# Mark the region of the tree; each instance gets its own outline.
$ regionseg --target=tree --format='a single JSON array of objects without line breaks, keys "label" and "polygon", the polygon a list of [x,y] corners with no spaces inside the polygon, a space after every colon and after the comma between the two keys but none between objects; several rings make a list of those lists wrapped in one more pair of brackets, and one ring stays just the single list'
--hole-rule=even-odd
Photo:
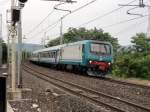
[{"label": "tree", "polygon": [[137,50],[137,51],[144,52],[150,52],[150,38],[145,35],[147,34],[143,33],[137,33],[135,37],[134,35],[132,38],[132,41],[131,41],[134,45]]},{"label": "tree", "polygon": [[[111,43],[112,43],[113,46],[115,51],[116,51],[119,45],[118,42],[117,38],[112,37],[109,33],[105,33],[102,29],[98,29],[96,28],[88,30],[89,29],[81,28],[78,29],[74,28],[69,28],[67,33],[66,33],[62,36],[64,37],[63,41],[64,43],[68,43],[84,40],[96,40],[103,41],[107,41]],[[48,46],[58,45],[59,43],[59,38],[57,38],[51,41],[49,41]]]},{"label": "tree", "polygon": [[7,61],[7,47],[6,43],[2,40],[0,40],[2,43],[2,63],[6,63]]},{"label": "tree", "polygon": [[134,45],[135,49],[136,48],[134,52],[122,52],[117,54],[115,58],[115,60],[113,72],[115,75],[123,77],[135,77],[149,79],[150,81],[150,38],[146,37],[146,34],[142,33],[140,33],[136,34],[136,35],[132,37],[132,41],[131,41]]},{"label": "tree", "polygon": [[54,39],[48,42],[48,45],[45,45],[49,47],[59,45],[60,41],[60,40],[61,39],[57,38],[55,39]]}]

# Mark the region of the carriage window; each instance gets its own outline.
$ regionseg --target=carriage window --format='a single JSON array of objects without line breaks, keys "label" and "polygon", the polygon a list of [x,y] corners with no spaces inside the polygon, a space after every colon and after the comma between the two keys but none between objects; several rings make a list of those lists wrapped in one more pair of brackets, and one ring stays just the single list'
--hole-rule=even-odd
[{"label": "carriage window", "polygon": [[53,52],[51,52],[49,54],[51,59],[52,57],[53,59]]},{"label": "carriage window", "polygon": [[49,56],[48,52],[43,52],[39,54],[41,55],[39,56],[46,58],[50,57]]},{"label": "carriage window", "polygon": [[92,43],[91,46],[91,52],[97,54],[111,54],[111,50],[110,45],[106,44],[98,43]]},{"label": "carriage window", "polygon": [[49,58],[49,56],[48,52],[45,52],[45,57],[48,58]]}]

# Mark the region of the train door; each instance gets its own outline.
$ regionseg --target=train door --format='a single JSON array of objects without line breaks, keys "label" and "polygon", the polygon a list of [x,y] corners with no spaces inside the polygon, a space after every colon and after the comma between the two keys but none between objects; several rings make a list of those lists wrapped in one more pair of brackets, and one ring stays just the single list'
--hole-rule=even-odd
[{"label": "train door", "polygon": [[59,63],[60,55],[60,50],[57,50],[56,53],[56,63]]},{"label": "train door", "polygon": [[40,53],[37,54],[38,62],[40,61]]}]

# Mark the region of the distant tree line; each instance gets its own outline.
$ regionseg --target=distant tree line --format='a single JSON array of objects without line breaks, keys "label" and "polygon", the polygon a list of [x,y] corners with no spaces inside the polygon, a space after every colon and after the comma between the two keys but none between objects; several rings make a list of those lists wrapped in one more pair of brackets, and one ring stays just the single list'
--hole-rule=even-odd
[{"label": "distant tree line", "polygon": [[2,40],[0,40],[2,43],[2,63],[6,63],[7,61],[7,47],[6,43]]},{"label": "distant tree line", "polygon": [[[77,28],[69,28],[67,33],[64,33],[63,37],[64,39],[63,38],[63,43],[68,43],[84,40],[93,40],[106,41],[110,42],[113,46],[114,47],[114,51],[116,51],[117,50],[119,46],[117,38],[112,37],[109,33],[105,32],[101,29],[93,28],[95,29],[90,29],[90,30],[83,28],[75,29]],[[60,44],[60,39],[59,37],[53,40],[49,41],[47,46],[55,46]]]}]

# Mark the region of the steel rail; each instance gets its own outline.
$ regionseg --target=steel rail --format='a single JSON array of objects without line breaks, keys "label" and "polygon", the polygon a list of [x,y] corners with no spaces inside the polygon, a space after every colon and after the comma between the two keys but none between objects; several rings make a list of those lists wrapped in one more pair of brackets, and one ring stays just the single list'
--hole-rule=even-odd
[{"label": "steel rail", "polygon": [[[124,80],[114,79],[109,77],[101,78],[95,76],[93,77],[94,76],[89,76],[85,74],[84,75],[76,74],[79,75],[82,77],[90,77],[91,79],[95,79],[107,81],[114,83],[121,84],[126,86],[130,86],[144,89],[150,89],[150,86],[146,85],[139,84],[131,82],[123,81]],[[68,73],[68,72],[61,71],[63,74]],[[57,73],[58,72],[53,69],[52,70],[53,70]],[[74,74],[76,73],[71,73]]]},{"label": "steel rail", "polygon": [[[30,71],[31,69],[30,68],[26,69],[24,68],[23,68],[25,71],[31,74],[36,75],[37,78],[39,78],[46,81],[59,88],[64,90],[65,91],[66,91],[74,95],[83,97],[84,98],[88,99],[88,100],[93,102],[94,103],[98,105],[101,105],[102,107],[102,105],[109,108],[115,110],[113,111],[122,112],[126,112],[126,111],[119,108],[106,103],[100,101],[94,98],[88,96],[80,93],[81,92],[75,92],[75,91],[61,85],[57,84],[55,79],[45,76],[45,73],[44,76],[47,78],[43,78],[42,76],[37,75],[38,74],[42,74],[43,75],[43,73],[39,73],[35,71],[32,72]],[[50,80],[55,80],[55,82],[53,81]],[[29,71],[28,69],[29,69],[30,69]],[[34,72],[36,73],[33,73]]]},{"label": "steel rail", "polygon": [[[76,74],[79,75],[83,77],[90,77],[92,79],[97,79],[111,82],[121,84],[126,86],[130,86],[140,88],[146,89],[150,89],[150,86],[146,85],[139,84],[131,82],[123,81],[124,80],[114,79],[109,77],[101,78],[94,76],[96,77],[86,75],[84,74],[85,75]],[[60,71],[64,74],[65,72],[64,71]],[[53,70],[54,70],[54,69],[53,68]],[[57,72],[57,71],[56,70],[56,72]],[[74,73],[73,72],[73,74],[74,74]]]},{"label": "steel rail", "polygon": [[129,82],[115,79],[108,77],[107,76],[104,80],[111,82],[112,82],[124,85],[129,86],[133,86],[138,88],[149,89],[150,89],[150,86],[139,84]]},{"label": "steel rail", "polygon": [[29,68],[29,67],[25,65],[26,67],[33,71],[43,75],[47,77],[53,78],[53,79],[61,82],[66,84],[71,85],[85,91],[87,91],[93,94],[96,94],[107,98],[107,97],[112,99],[115,100],[125,103],[131,106],[136,107],[140,109],[147,110],[145,111],[150,111],[150,108],[148,108],[142,105],[139,105],[135,103],[130,102],[126,100],[121,99],[117,97],[112,96],[104,93],[100,92],[87,88],[83,87],[73,83],[69,82],[59,79],[52,77],[40,72],[36,71],[31,68]]}]

